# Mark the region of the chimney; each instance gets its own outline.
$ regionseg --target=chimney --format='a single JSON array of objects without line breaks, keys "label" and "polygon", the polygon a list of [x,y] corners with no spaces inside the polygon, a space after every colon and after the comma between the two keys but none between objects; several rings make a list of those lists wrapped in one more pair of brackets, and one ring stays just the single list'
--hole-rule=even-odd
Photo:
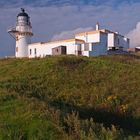
[{"label": "chimney", "polygon": [[100,28],[99,22],[97,22],[96,25],[96,30],[97,32]]}]

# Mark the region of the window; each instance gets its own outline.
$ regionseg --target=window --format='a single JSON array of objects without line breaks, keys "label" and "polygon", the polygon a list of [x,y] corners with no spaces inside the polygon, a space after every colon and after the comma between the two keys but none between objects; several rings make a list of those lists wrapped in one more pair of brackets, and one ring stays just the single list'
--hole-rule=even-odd
[{"label": "window", "polygon": [[16,52],[18,52],[18,47],[16,47]]},{"label": "window", "polygon": [[34,53],[36,56],[37,52],[36,47],[34,50]]},{"label": "window", "polygon": [[59,51],[58,47],[56,50],[57,54]]},{"label": "window", "polygon": [[89,43],[85,43],[84,51],[89,51]]},{"label": "window", "polygon": [[30,56],[32,54],[32,50],[30,48]]},{"label": "window", "polygon": [[80,44],[77,45],[77,50],[80,51],[81,51],[82,47],[82,45]]},{"label": "window", "polygon": [[118,38],[118,46],[120,44],[120,40]]}]

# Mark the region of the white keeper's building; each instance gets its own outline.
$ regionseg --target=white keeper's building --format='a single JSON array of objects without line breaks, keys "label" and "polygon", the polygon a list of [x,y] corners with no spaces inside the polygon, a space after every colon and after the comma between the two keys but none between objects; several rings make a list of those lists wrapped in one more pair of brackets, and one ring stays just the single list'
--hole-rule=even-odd
[{"label": "white keeper's building", "polygon": [[45,57],[51,55],[74,55],[79,56],[77,55],[86,56],[94,56],[107,55],[108,50],[117,50],[115,49],[127,50],[129,47],[129,39],[123,36],[116,32],[113,32],[105,29],[101,29],[100,30],[98,22],[96,25],[96,30],[92,31],[84,32],[76,34],[74,38],[73,39],[61,40],[50,42],[43,42],[31,43],[31,37],[33,36],[31,23],[30,22],[30,18],[23,8],[20,14],[18,14],[17,19],[16,28],[13,28],[8,31],[11,35],[15,37],[16,41],[15,56],[20,58],[25,57],[33,58],[36,57]]}]

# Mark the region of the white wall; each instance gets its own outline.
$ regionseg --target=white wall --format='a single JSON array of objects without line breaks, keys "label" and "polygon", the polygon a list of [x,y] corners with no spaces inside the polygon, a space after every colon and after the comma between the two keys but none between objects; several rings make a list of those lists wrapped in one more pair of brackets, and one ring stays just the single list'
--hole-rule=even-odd
[{"label": "white wall", "polygon": [[86,42],[87,42],[87,35],[85,34],[83,35],[76,35],[75,38],[78,39],[82,40]]},{"label": "white wall", "polygon": [[88,34],[80,35],[76,35],[75,38],[78,39],[84,40],[85,42],[92,43],[90,42],[94,43],[93,42],[95,43],[100,41],[100,33],[98,32],[99,33]]},{"label": "white wall", "polygon": [[85,56],[89,57],[90,56],[89,51],[84,51],[83,50],[82,55]]},{"label": "white wall", "polygon": [[16,57],[27,57],[28,55],[28,44],[31,43],[31,37],[27,35],[26,36],[24,35],[20,35],[19,34],[18,39],[16,42]]},{"label": "white wall", "polygon": [[[28,45],[28,54],[30,58],[37,57],[45,57],[47,55],[52,55],[52,48],[54,48],[63,45],[61,46],[66,46],[66,52],[68,55],[71,54],[76,55],[76,51],[77,49],[76,45],[78,44],[82,44],[82,42],[74,41],[74,40],[70,42],[69,41],[67,42],[64,41],[64,42],[59,41],[55,43],[42,43],[32,44]],[[36,49],[36,53],[37,52],[35,56],[34,50]],[[32,52],[30,56],[30,48]]]},{"label": "white wall", "polygon": [[114,47],[114,33],[108,33],[108,49]]},{"label": "white wall", "polygon": [[89,34],[88,37],[87,42],[90,43],[96,43],[100,42],[100,33],[95,33],[97,34]]}]

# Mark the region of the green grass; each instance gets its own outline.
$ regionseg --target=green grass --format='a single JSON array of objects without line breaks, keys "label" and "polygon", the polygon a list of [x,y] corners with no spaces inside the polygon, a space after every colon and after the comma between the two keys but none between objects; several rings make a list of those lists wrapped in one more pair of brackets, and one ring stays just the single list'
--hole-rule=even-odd
[{"label": "green grass", "polygon": [[35,59],[4,59],[0,60],[0,139],[5,140],[17,140],[21,139],[24,140],[60,140],[88,140],[92,139],[99,140],[136,140],[140,139],[139,135],[140,133],[140,56],[112,56],[88,58],[86,57],[64,56],[59,56],[57,57],[49,57],[42,59],[37,58]]}]

